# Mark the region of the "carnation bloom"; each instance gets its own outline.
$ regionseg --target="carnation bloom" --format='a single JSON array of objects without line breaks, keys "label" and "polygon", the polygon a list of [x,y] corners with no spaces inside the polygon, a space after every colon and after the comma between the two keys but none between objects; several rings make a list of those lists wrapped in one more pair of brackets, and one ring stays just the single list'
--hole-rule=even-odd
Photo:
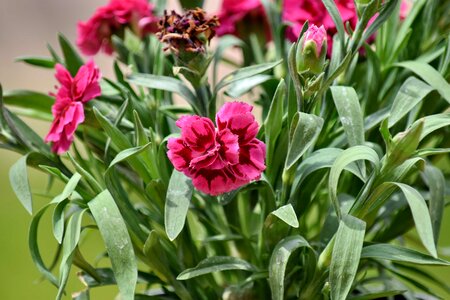
[{"label": "carnation bloom", "polygon": [[153,5],[144,0],[111,0],[108,4],[97,9],[93,16],[87,22],[78,22],[78,31],[77,44],[81,51],[86,55],[95,55],[101,49],[108,54],[112,54],[113,48],[111,38],[113,34],[122,35],[125,27],[129,27],[136,35],[143,36],[155,30],[157,19],[152,14]]},{"label": "carnation bloom", "polygon": [[[294,41],[297,39],[301,31],[303,24],[307,21],[318,25],[322,24],[327,31],[329,38],[333,36],[336,31],[336,27],[331,17],[325,7],[322,1],[296,0],[283,0],[283,20],[293,23],[288,31],[288,38]],[[343,21],[345,24],[348,20],[354,29],[357,21],[357,14],[354,0],[336,0],[335,3]]]},{"label": "carnation bloom", "polygon": [[81,67],[75,77],[72,77],[70,73],[60,64],[56,64],[56,72],[55,76],[61,85],[56,95],[56,101],[52,108],[52,113],[54,117],[50,130],[45,139],[46,142],[53,142],[52,151],[58,154],[66,152],[69,148],[74,138],[73,135],[78,125],[84,121],[84,104],[94,98],[100,95],[101,91],[99,81],[101,75],[97,66],[91,61]]},{"label": "carnation bloom", "polygon": [[[261,0],[223,0],[219,14],[218,14],[221,25],[217,30],[217,34],[220,36],[227,34],[231,34],[237,36],[242,37],[248,29],[254,32],[263,29],[266,36],[270,41],[270,29],[264,9]],[[254,28],[248,28],[252,26]]]},{"label": "carnation bloom", "polygon": [[325,29],[323,25],[319,27],[313,24],[310,24],[304,35],[302,37],[299,43],[300,43],[296,53],[297,69],[300,72],[309,71],[315,74],[318,74],[323,71],[323,69],[325,62],[325,58],[327,51],[327,34]]},{"label": "carnation bloom", "polygon": [[266,153],[265,144],[256,138],[258,130],[258,125],[251,111],[253,107],[242,102],[231,102],[225,104],[217,114],[216,119],[217,129],[209,118],[197,116],[183,116],[175,123],[181,130],[181,137],[168,139],[168,156],[174,167],[192,179],[193,184],[198,190],[211,195],[217,195],[228,192],[259,178],[265,167],[264,161]]}]

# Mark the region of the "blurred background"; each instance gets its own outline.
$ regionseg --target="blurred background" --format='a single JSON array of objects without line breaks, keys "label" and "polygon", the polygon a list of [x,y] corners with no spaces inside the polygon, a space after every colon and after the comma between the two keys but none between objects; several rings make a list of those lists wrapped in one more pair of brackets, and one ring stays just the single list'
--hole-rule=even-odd
[{"label": "blurred background", "polygon": [[[74,42],[76,37],[76,21],[88,19],[97,7],[105,4],[108,0],[73,1],[65,0],[0,0],[0,81],[4,90],[19,89],[37,90],[46,93],[53,90],[56,83],[53,72],[13,62],[17,56],[36,55],[48,56],[46,44],[57,45],[57,32],[61,32]],[[0,149],[0,300],[43,299],[53,299],[57,291],[48,281],[42,281],[30,257],[27,242],[28,227],[31,219],[13,193],[9,184],[8,173],[10,167],[20,156]],[[43,256],[48,264],[56,245],[50,229],[51,224],[49,216],[45,215],[45,220],[41,224],[42,233],[39,242],[43,250]],[[35,197],[34,207],[35,211],[48,201],[47,197],[39,195],[39,191],[44,191],[47,177],[36,171],[30,169],[30,180]],[[92,299],[113,299],[117,292],[115,287],[95,289],[91,295]],[[84,252],[99,253],[103,246],[100,236],[90,235]],[[111,58],[101,54],[94,58],[105,76],[111,75]],[[450,235],[446,234],[445,228],[450,229],[449,213],[447,213],[443,225],[442,235],[440,246],[450,245]],[[49,127],[48,123],[27,120],[41,136],[45,136]],[[67,290],[71,292],[84,288],[76,277],[76,270],[72,270],[72,274]],[[216,12],[221,1],[210,0],[205,2],[207,11]],[[450,268],[435,268],[436,275],[442,278],[450,278]],[[169,0],[169,8],[179,9],[174,0]],[[70,294],[66,294],[64,299],[70,299]],[[96,259],[88,255],[88,259]]]}]

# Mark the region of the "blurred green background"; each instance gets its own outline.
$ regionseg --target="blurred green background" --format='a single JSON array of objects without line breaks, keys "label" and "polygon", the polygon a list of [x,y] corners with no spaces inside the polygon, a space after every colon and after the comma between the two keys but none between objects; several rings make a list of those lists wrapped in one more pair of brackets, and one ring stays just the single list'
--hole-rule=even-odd
[{"label": "blurred green background", "polygon": [[[56,34],[61,31],[73,42],[76,36],[76,21],[87,19],[97,7],[107,2],[99,0],[81,1],[57,0],[0,0],[0,80],[5,90],[21,88],[47,92],[53,89],[55,82],[52,71],[38,69],[14,62],[14,58],[23,55],[47,55],[46,42],[56,45]],[[28,227],[31,219],[14,195],[9,184],[8,173],[10,166],[21,156],[0,149],[0,300],[45,299],[53,299],[57,291],[48,281],[42,281],[30,257],[27,242]],[[56,243],[51,233],[49,215],[45,217],[41,225],[40,243],[44,257],[48,264],[55,248]],[[49,198],[37,195],[45,189],[47,177],[34,170],[30,170],[30,181],[35,194],[34,211],[40,208]],[[103,248],[101,238],[97,235],[90,235],[84,241],[83,252],[91,262]],[[115,287],[96,289],[91,295],[93,299],[114,299],[117,292]],[[440,243],[441,247],[450,246],[450,236],[447,232],[450,228],[450,214],[447,210],[444,220]],[[102,73],[107,76],[111,73],[111,59],[100,54],[95,59],[102,69]],[[76,277],[76,270],[72,270],[72,275],[67,289],[69,292],[64,299],[70,299],[70,293],[84,288]],[[450,268],[434,268],[434,273],[445,281],[450,281]],[[30,123],[41,136],[45,136],[49,124],[34,121]],[[216,11],[219,1],[206,1],[208,11]],[[440,292],[444,299],[450,299],[450,295]],[[169,6],[176,8],[175,1],[169,1]],[[59,186],[54,186],[54,193],[58,192]]]}]

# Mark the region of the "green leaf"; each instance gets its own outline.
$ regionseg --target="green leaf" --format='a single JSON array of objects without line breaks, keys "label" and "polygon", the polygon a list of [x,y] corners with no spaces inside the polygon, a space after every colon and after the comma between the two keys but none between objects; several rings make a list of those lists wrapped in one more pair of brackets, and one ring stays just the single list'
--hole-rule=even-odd
[{"label": "green leaf", "polygon": [[263,75],[257,75],[250,77],[237,81],[236,81],[230,85],[226,92],[228,96],[233,98],[237,98],[243,95],[248,92],[255,87],[273,78],[274,77],[270,75],[266,75],[262,74]]},{"label": "green leaf", "polygon": [[385,23],[395,10],[398,2],[400,1],[398,0],[392,0],[383,5],[381,10],[379,14],[375,19],[373,23],[364,31],[363,36],[356,48],[357,49],[359,49],[365,41],[371,37],[378,29],[381,26]]},{"label": "green leaf", "polygon": [[312,249],[306,240],[302,236],[296,235],[287,237],[280,241],[275,247],[272,253],[269,264],[269,282],[272,294],[272,299],[276,300],[280,300],[284,299],[284,293],[285,287],[284,285],[286,268],[290,257],[293,252],[298,249],[304,247]]},{"label": "green leaf", "polygon": [[108,167],[107,171],[112,167],[118,163],[122,162],[144,151],[147,147],[151,145],[150,141],[149,143],[145,144],[146,145],[126,149],[117,154],[113,160],[111,162]]},{"label": "green leaf", "polygon": [[419,76],[432,87],[438,91],[442,97],[450,103],[450,85],[442,76],[439,72],[429,65],[429,64],[417,61],[404,61],[406,62],[397,63],[394,65],[409,69],[415,73]]},{"label": "green leaf", "polygon": [[370,292],[355,296],[352,296],[347,299],[349,300],[362,300],[381,299],[389,299],[386,297],[389,297],[403,294],[406,290],[389,290],[385,291],[375,292]]},{"label": "green leaf", "polygon": [[385,244],[375,244],[364,247],[361,254],[361,259],[366,258],[385,260],[408,263],[424,265],[434,265],[449,266],[450,262],[437,258],[435,258],[426,254],[410,249],[395,245]]},{"label": "green leaf", "polygon": [[172,242],[182,230],[184,226],[189,206],[192,196],[193,188],[191,180],[181,172],[174,170],[170,179],[166,198],[164,220],[165,228],[167,235]]},{"label": "green leaf", "polygon": [[232,72],[221,79],[216,86],[215,89],[216,92],[228,85],[235,82],[254,76],[260,74],[269,70],[280,64],[283,60],[278,60],[280,61],[275,62],[256,65],[245,67]]},{"label": "green leaf", "polygon": [[364,239],[366,223],[350,215],[344,215],[340,222],[340,224],[336,235],[334,247],[332,252],[332,256],[329,279],[331,288],[331,299],[336,300],[345,300],[352,286],[357,271]]},{"label": "green leaf", "polygon": [[428,251],[433,257],[437,257],[437,253],[435,244],[433,236],[433,230],[429,212],[425,201],[420,193],[415,189],[408,185],[402,183],[398,183],[394,182],[393,184],[400,188],[404,195],[410,207],[416,228],[418,234],[423,244]]},{"label": "green leaf", "polygon": [[76,187],[81,179],[81,175],[78,173],[74,173],[72,177],[69,180],[64,188],[63,192],[59,195],[55,197],[52,201],[58,203],[65,199],[69,198],[74,191]]},{"label": "green leaf", "polygon": [[20,108],[20,112],[21,114],[33,117],[38,117],[45,120],[53,120],[53,117],[51,113],[51,108],[54,102],[54,98],[46,94],[41,93],[32,91],[22,90],[14,90],[10,91],[6,91],[3,96],[3,100],[5,104],[13,106]]},{"label": "green leaf", "polygon": [[188,102],[192,107],[198,110],[197,99],[191,90],[180,80],[171,77],[148,74],[132,74],[127,80],[131,83],[153,89],[162,90],[179,94],[182,98]]},{"label": "green leaf", "polygon": [[277,138],[281,132],[283,123],[283,106],[284,100],[286,93],[286,86],[283,78],[278,85],[271,103],[269,111],[267,116],[264,122],[266,145],[267,145],[267,159],[266,157],[267,166],[270,167],[272,162],[276,145]]},{"label": "green leaf", "polygon": [[67,281],[69,276],[72,263],[73,254],[76,247],[79,241],[80,237],[81,223],[84,212],[88,209],[83,209],[75,212],[69,219],[65,236],[63,242],[63,255],[61,260],[60,269],[59,287],[58,292],[56,299],[59,300],[62,298]]},{"label": "green leaf", "polygon": [[177,276],[177,280],[185,280],[193,278],[199,276],[216,272],[230,270],[240,270],[253,272],[256,271],[256,267],[244,260],[239,258],[226,256],[215,256],[204,259],[200,262],[196,267],[187,269],[182,272]]},{"label": "green leaf", "polygon": [[445,191],[446,183],[444,175],[440,169],[431,165],[426,165],[423,174],[423,178],[427,185],[428,185],[430,194],[429,199],[429,205],[430,217],[432,221],[433,233],[434,238],[436,245],[438,240],[443,216],[445,201]]},{"label": "green leaf", "polygon": [[287,204],[279,208],[271,213],[287,224],[292,227],[297,228],[299,227],[299,224],[297,216],[291,204]]},{"label": "green leaf", "polygon": [[377,153],[372,149],[366,146],[354,146],[343,151],[338,157],[331,168],[329,176],[328,189],[331,201],[333,203],[336,213],[339,218],[341,217],[341,212],[337,196],[337,188],[340,175],[347,165],[356,161],[363,160],[367,160],[371,162],[377,167],[379,163],[379,158]]},{"label": "green leaf", "polygon": [[59,35],[58,33],[58,40],[64,57],[65,63],[67,70],[71,73],[72,77],[76,75],[79,69],[84,63],[82,59],[75,49],[65,36],[60,33]]},{"label": "green leaf", "polygon": [[286,160],[285,169],[290,169],[302,156],[313,144],[316,140],[321,131],[323,124],[323,119],[317,116],[300,112],[298,114],[299,118],[298,122],[293,131],[293,134],[291,138]]},{"label": "green leaf", "polygon": [[394,100],[390,113],[388,125],[389,125],[389,128],[393,126],[404,116],[410,111],[434,89],[432,87],[420,80],[414,77],[409,77],[402,85]]},{"label": "green leaf", "polygon": [[415,123],[421,122],[423,120],[424,123],[422,132],[420,138],[420,140],[422,140],[431,133],[443,127],[450,126],[450,113],[442,113],[444,114],[440,114],[430,115],[416,121]]},{"label": "green leaf", "polygon": [[64,212],[66,207],[69,202],[68,200],[63,200],[63,201],[57,204],[55,208],[53,213],[52,220],[53,233],[55,238],[59,244],[61,244],[63,240],[64,230],[64,220],[65,214]]},{"label": "green leaf", "polygon": [[393,138],[392,142],[388,147],[387,156],[385,164],[386,168],[392,168],[401,164],[406,160],[412,156],[417,149],[420,141],[420,137],[422,133],[424,125],[423,119],[418,122],[413,123],[411,127],[404,132],[400,132]]},{"label": "green leaf", "polygon": [[16,58],[17,63],[18,62],[24,62],[31,65],[46,68],[53,69],[56,63],[55,62],[53,58],[46,57],[30,56],[25,56]]},{"label": "green leaf", "polygon": [[322,0],[323,3],[328,12],[332,19],[336,27],[341,46],[343,46],[345,41],[345,34],[344,23],[334,1],[330,0]]},{"label": "green leaf", "polygon": [[11,168],[9,172],[9,177],[11,186],[17,197],[22,204],[28,212],[28,213],[32,214],[32,196],[30,187],[28,179],[27,165],[27,161],[28,155],[27,155],[20,158]]},{"label": "green leaf", "polygon": [[87,204],[98,226],[103,239],[106,245],[106,250],[111,261],[114,274],[123,300],[132,300],[137,280],[137,264],[131,240],[124,221],[114,200],[108,190],[105,190]]},{"label": "green leaf", "polygon": [[332,93],[333,99],[335,104],[342,124],[348,140],[350,146],[362,145],[364,142],[364,125],[363,116],[356,91],[352,87],[336,86],[332,86],[330,89]]}]

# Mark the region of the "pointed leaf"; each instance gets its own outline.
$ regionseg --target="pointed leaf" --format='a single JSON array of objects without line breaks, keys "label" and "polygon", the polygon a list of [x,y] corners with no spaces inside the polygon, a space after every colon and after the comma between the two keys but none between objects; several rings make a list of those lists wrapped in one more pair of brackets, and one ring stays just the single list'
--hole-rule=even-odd
[{"label": "pointed leaf", "polygon": [[122,162],[144,151],[151,143],[144,144],[146,145],[126,149],[117,154],[108,167],[107,171],[112,167],[118,163]]},{"label": "pointed leaf", "polygon": [[256,271],[256,267],[244,260],[239,258],[226,256],[215,256],[204,259],[200,262],[196,267],[185,270],[178,275],[177,280],[185,280],[193,278],[199,276],[216,272],[230,270],[238,270],[249,271],[251,272]]},{"label": "pointed leaf", "polygon": [[64,57],[65,63],[67,70],[71,73],[72,77],[76,75],[80,67],[84,64],[82,59],[75,49],[65,36],[61,34],[58,34],[58,40]]},{"label": "pointed leaf", "polygon": [[302,156],[313,144],[316,140],[321,131],[323,124],[323,119],[317,116],[300,112],[298,115],[299,117],[291,138],[288,152],[285,165],[285,169],[290,169]]},{"label": "pointed leaf", "polygon": [[28,213],[32,214],[32,196],[30,187],[28,179],[27,165],[27,161],[28,155],[27,155],[20,158],[11,168],[9,173],[9,177],[12,189],[13,189],[17,197],[28,212]]},{"label": "pointed leaf", "polygon": [[299,227],[299,224],[297,216],[291,204],[287,204],[270,213],[276,216],[287,224],[292,227],[297,228]]},{"label": "pointed leaf", "polygon": [[345,215],[340,222],[338,230],[336,234],[335,242],[332,254],[329,279],[331,288],[331,299],[336,300],[345,300],[351,289],[358,267],[364,239],[366,223],[350,215]]},{"label": "pointed leaf", "polygon": [[433,232],[435,243],[437,244],[441,227],[441,224],[443,216],[445,201],[445,191],[446,183],[444,175],[440,169],[431,165],[427,165],[424,170],[423,177],[425,181],[429,188],[430,193],[429,200],[429,205],[430,217],[432,221]]},{"label": "pointed leaf", "polygon": [[182,230],[184,226],[189,206],[192,196],[193,188],[191,180],[187,176],[180,172],[174,170],[170,179],[165,204],[165,222],[164,222],[167,235],[172,242]]},{"label": "pointed leaf", "polygon": [[106,245],[106,249],[111,262],[115,277],[121,294],[121,298],[125,300],[132,300],[134,293],[137,280],[137,264],[131,240],[124,221],[114,200],[108,190],[105,190],[87,204],[98,226],[103,239]]}]

